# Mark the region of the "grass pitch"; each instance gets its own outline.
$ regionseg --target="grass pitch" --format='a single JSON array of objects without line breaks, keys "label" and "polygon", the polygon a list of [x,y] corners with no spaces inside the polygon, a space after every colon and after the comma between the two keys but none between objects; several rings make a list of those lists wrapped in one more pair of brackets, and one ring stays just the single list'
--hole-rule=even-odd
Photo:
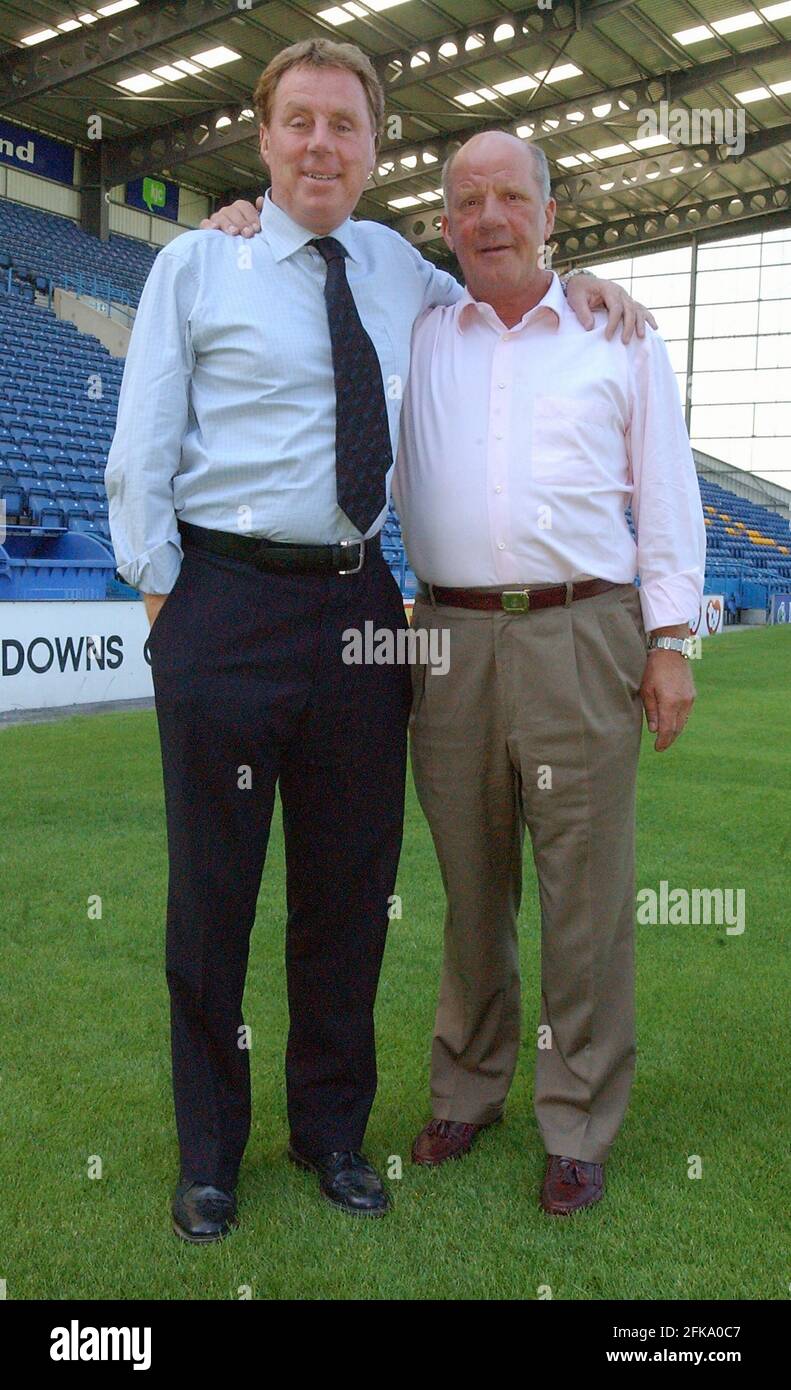
[{"label": "grass pitch", "polygon": [[[216,1247],[187,1247],[171,1234],[168,1206],[179,1168],[171,1103],[163,939],[167,867],[159,746],[154,712],[109,714],[4,729],[0,738],[4,786],[0,842],[3,874],[0,1120],[2,1124],[0,1270],[8,1298],[239,1299],[403,1299],[566,1299],[782,1299],[789,1285],[779,1214],[784,1206],[788,1068],[782,1025],[787,1009],[787,919],[790,763],[788,724],[791,628],[772,628],[711,638],[695,668],[699,697],[686,735],[661,756],[644,734],[639,795],[638,886],[745,888],[746,930],[738,936],[716,926],[638,926],[638,1066],[630,1109],[609,1161],[605,1201],[571,1220],[547,1217],[536,1204],[545,1159],[532,1112],[533,1051],[538,1013],[538,911],[529,850],[523,904],[524,1043],[504,1123],[483,1134],[469,1158],[433,1172],[410,1165],[410,1142],[428,1116],[428,1055],[441,948],[443,899],[430,838],[411,787],[398,887],[404,915],[391,926],[377,1009],[380,1082],[365,1149],[381,1170],[403,1170],[392,1182],[395,1210],[383,1221],[353,1220],[320,1201],[314,1179],[285,1161],[287,1133],[282,1072],[287,1021],[283,964],[283,852],[279,818],[275,819],[252,944],[244,1013],[253,1030],[253,1128],[239,1184],[240,1228]],[[89,915],[93,894],[101,896],[102,918]],[[688,1176],[693,1158],[701,1159],[701,1177]]]}]

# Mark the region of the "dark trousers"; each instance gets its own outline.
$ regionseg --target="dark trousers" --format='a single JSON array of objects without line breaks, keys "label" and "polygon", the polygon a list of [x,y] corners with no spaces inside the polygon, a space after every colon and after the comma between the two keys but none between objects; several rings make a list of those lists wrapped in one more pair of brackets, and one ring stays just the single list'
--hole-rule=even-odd
[{"label": "dark trousers", "polygon": [[373,1010],[402,835],[410,673],[405,665],[347,664],[343,659],[346,629],[408,627],[398,587],[376,547],[358,575],[269,575],[238,559],[188,547],[176,583],[152,627],[149,640],[162,757],[169,860],[166,966],[171,1005],[173,1083],[182,1177],[233,1188],[251,1125],[249,1049],[244,1046],[242,1003],[249,947],[278,781],[283,809],[287,878],[286,964],[290,1022],[285,1062],[291,1143],[306,1156],[361,1147],[376,1087]]}]

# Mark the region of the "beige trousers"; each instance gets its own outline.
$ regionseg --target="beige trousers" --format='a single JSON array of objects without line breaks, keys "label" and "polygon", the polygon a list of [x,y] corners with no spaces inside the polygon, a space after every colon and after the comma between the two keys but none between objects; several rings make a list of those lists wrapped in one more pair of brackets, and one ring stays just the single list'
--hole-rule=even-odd
[{"label": "beige trousers", "polygon": [[453,608],[417,598],[412,628],[446,629],[451,665],[446,675],[413,665],[412,762],[417,792],[432,832],[447,898],[444,959],[432,1050],[431,1087],[434,1116],[481,1125],[501,1115],[518,1057],[521,1018],[517,918],[520,903],[524,826],[529,830],[538,878],[542,929],[541,1008],[536,1060],[535,1111],[546,1152],[603,1163],[625,1114],[634,1070],[634,860],[635,792],[642,712],[639,690],[647,656],[638,590],[626,584],[567,606],[514,614]]}]

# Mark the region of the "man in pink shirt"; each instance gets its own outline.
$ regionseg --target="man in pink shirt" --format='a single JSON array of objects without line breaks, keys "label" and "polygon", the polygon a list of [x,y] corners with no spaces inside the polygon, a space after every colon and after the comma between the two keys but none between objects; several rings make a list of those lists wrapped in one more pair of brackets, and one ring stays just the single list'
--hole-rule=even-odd
[{"label": "man in pink shirt", "polygon": [[[627,1107],[635,1060],[633,973],[635,789],[643,706],[659,752],[681,733],[694,700],[688,626],[702,591],[706,536],[697,481],[675,380],[663,340],[653,329],[627,343],[606,338],[604,318],[586,333],[541,257],[555,220],[546,161],[541,150],[500,131],[473,136],[446,165],[444,234],[465,272],[466,294],[452,305],[427,311],[415,327],[394,491],[410,562],[422,583],[412,627],[450,633],[447,675],[416,665],[411,723],[414,780],[433,835],[447,896],[444,962],[432,1052],[432,1120],[414,1142],[413,1159],[433,1166],[466,1153],[480,1130],[500,1118],[517,1061],[521,1018],[517,927],[524,827],[530,831],[539,884],[542,931],[542,1003],[536,1062],[535,1109],[548,1160],[540,1204],[553,1214],[570,1214],[603,1195],[604,1164]],[[630,502],[637,539],[635,544],[624,513]]]}]

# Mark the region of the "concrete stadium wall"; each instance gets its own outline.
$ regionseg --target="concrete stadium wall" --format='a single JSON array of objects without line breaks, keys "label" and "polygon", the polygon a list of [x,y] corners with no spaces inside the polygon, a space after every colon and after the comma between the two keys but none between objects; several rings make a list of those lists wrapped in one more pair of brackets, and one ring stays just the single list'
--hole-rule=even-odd
[{"label": "concrete stadium wall", "polygon": [[99,339],[114,357],[125,358],[132,329],[117,322],[73,294],[60,288],[55,288],[53,296],[53,307],[57,317],[64,321],[73,322],[80,332],[92,335]]},{"label": "concrete stadium wall", "polygon": [[[0,164],[0,196],[41,210],[58,214],[78,221],[80,213],[80,195],[78,190],[42,177],[25,172],[8,165]],[[75,178],[79,177],[75,171]]]},{"label": "concrete stadium wall", "polygon": [[[196,190],[179,187],[179,220],[175,223],[127,206],[123,202],[124,184],[110,190],[109,209],[110,231],[134,238],[155,246],[165,245],[184,231],[196,228],[210,212],[210,199]],[[78,221],[80,217],[80,195],[78,187],[69,187],[46,178],[0,163],[0,197],[25,204],[38,210],[50,212]],[[80,181],[80,150],[75,148],[75,185]]]}]

